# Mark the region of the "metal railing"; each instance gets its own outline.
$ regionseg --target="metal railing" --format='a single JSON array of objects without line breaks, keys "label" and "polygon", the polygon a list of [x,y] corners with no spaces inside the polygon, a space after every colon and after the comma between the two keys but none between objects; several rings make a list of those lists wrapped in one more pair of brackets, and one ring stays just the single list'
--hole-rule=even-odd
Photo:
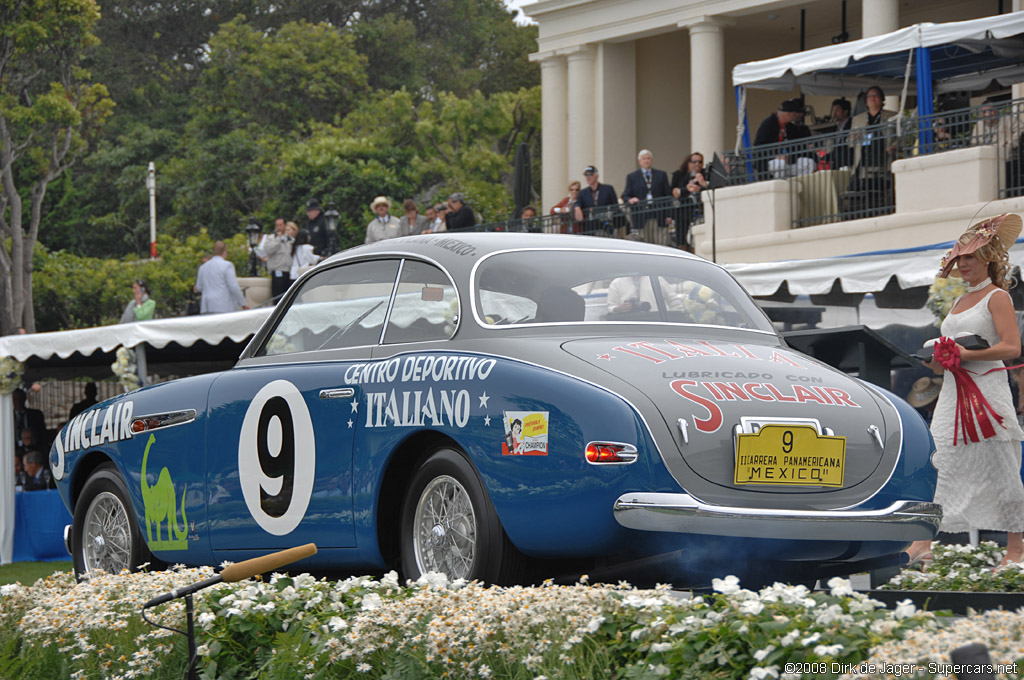
[{"label": "metal railing", "polygon": [[615,238],[627,238],[681,248],[691,248],[690,227],[703,222],[703,207],[698,198],[681,198],[665,197],[648,201],[643,200],[634,204],[620,203],[581,210],[582,218],[574,212],[481,224],[474,227],[473,231],[500,232],[566,233]]},{"label": "metal railing", "polygon": [[1022,138],[1024,131],[1024,100],[1015,100],[917,117],[890,118],[882,124],[781,142],[724,155],[730,184],[742,184],[772,179],[783,179],[790,182],[793,217],[791,226],[796,227],[857,219],[892,213],[895,208],[894,184],[891,168],[894,160],[973,146],[996,145],[1000,164],[999,193],[1000,198],[1024,195],[1024,160]]},{"label": "metal railing", "polygon": [[[914,117],[891,118],[882,124],[781,142],[722,154],[726,185],[739,185],[773,179],[789,181],[793,228],[859,219],[894,213],[895,199],[892,164],[895,160],[968,147],[996,145],[999,164],[999,198],[1024,195],[1024,99]],[[621,238],[631,238],[678,247],[689,246],[691,226],[704,222],[699,196],[692,199],[660,198],[631,205],[621,204],[592,208],[579,220],[574,214],[557,214],[476,225],[475,231],[572,233]]]}]

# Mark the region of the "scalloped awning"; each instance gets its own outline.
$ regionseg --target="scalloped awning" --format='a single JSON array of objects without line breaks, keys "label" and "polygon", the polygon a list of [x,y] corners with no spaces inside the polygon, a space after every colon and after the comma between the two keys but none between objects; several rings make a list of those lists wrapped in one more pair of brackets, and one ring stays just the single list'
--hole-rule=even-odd
[{"label": "scalloped awning", "polygon": [[121,346],[132,348],[145,343],[147,348],[162,349],[174,345],[187,349],[200,341],[215,347],[227,339],[236,344],[247,341],[260,327],[272,311],[271,307],[228,313],[190,316],[73,330],[0,337],[0,356],[9,356],[23,362],[33,359],[67,359],[76,354],[86,358],[98,353],[105,356]]},{"label": "scalloped awning", "polygon": [[[884,290],[891,279],[895,278],[900,288],[907,289],[931,285],[937,275],[941,258],[952,245],[952,241],[919,248],[873,252],[864,254],[829,258],[745,264],[729,264],[723,265],[752,296],[769,296],[778,292],[783,283],[787,284],[789,293],[795,295],[820,295],[829,293],[837,283],[843,293],[877,293]],[[1010,250],[1011,265],[1024,266],[1024,240],[1020,240]]]},{"label": "scalloped awning", "polygon": [[995,80],[1005,85],[1024,80],[1024,62],[1021,58],[1023,44],[1019,37],[1024,31],[1024,11],[958,22],[917,24],[886,34],[737,65],[733,70],[733,85],[787,91],[800,87],[804,93],[837,95],[859,90],[868,85],[882,85],[891,88],[902,85],[907,60],[905,52],[918,48],[928,48],[932,56],[931,72],[937,92],[980,88]]}]

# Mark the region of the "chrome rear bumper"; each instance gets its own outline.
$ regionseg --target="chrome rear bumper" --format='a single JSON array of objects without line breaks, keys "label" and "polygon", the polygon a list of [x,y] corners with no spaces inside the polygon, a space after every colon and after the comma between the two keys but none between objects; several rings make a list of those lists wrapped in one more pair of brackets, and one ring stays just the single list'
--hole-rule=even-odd
[{"label": "chrome rear bumper", "polygon": [[941,507],[935,503],[907,500],[897,501],[885,508],[816,511],[731,507],[705,504],[685,493],[624,493],[614,504],[614,517],[621,526],[638,530],[773,539],[884,541],[931,540],[938,532],[942,516]]}]

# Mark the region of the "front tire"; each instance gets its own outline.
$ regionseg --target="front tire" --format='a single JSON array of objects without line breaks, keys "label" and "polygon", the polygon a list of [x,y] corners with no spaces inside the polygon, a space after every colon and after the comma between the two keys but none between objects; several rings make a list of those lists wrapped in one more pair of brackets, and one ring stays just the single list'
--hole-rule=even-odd
[{"label": "front tire", "polygon": [[414,474],[403,503],[401,526],[401,561],[405,578],[416,579],[428,572],[443,572],[450,580],[463,579],[505,584],[521,579],[525,558],[509,540],[474,468],[461,452],[443,447],[430,454]]},{"label": "front tire", "polygon": [[98,568],[114,575],[125,569],[133,571],[152,557],[142,538],[126,486],[114,464],[106,464],[99,467],[87,481],[76,504],[73,521],[72,538],[73,567],[76,575],[80,578]]}]

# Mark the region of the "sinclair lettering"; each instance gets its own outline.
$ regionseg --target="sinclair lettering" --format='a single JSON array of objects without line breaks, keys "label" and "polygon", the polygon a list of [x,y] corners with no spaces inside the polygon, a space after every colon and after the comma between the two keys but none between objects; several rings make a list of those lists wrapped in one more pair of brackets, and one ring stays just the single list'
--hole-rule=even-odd
[{"label": "sinclair lettering", "polygon": [[825,406],[861,408],[847,391],[838,388],[826,386],[754,382],[699,381],[684,379],[670,381],[670,388],[677,394],[700,406],[707,411],[707,417],[703,418],[694,415],[694,424],[700,432],[715,433],[723,423],[723,412],[717,403],[728,401],[745,401],[790,402],[796,404],[814,403]]}]

